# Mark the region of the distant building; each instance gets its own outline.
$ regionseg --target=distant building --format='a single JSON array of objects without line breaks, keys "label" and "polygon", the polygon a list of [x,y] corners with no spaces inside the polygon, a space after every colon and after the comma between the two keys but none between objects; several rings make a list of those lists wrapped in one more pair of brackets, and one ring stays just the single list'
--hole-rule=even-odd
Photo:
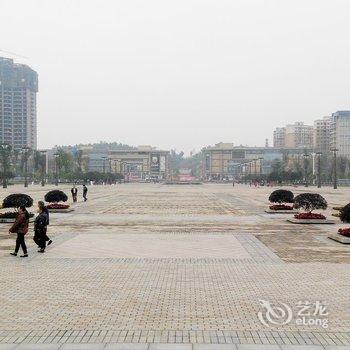
[{"label": "distant building", "polygon": [[13,149],[18,150],[26,146],[36,150],[37,146],[37,122],[36,99],[36,94],[38,91],[38,77],[36,72],[26,65],[22,64],[15,64],[12,59],[0,57],[0,143],[5,143],[10,145]]},{"label": "distant building", "polygon": [[273,144],[274,148],[313,148],[313,132],[314,134],[313,126],[306,125],[302,122],[296,122],[293,124],[289,124],[284,127],[276,128],[274,131],[274,140]]},{"label": "distant building", "polygon": [[231,143],[219,143],[214,146],[209,146],[202,149],[202,176],[204,180],[216,180],[220,181],[226,179],[238,178],[242,175],[253,175],[267,174],[271,172],[273,160],[282,160],[284,155],[300,158],[305,149],[297,148],[283,148],[261,147],[257,147],[235,146]]},{"label": "distant building", "polygon": [[283,148],[285,147],[286,139],[286,128],[284,127],[279,127],[275,129],[273,135],[273,147],[278,148]]},{"label": "distant building", "polygon": [[123,174],[127,181],[135,181],[155,179],[161,180],[166,179],[168,172],[168,163],[169,151],[159,150],[150,146],[140,146],[136,149],[126,150],[112,150],[108,152],[108,159],[112,171],[114,172]]},{"label": "distant building", "polygon": [[327,116],[321,119],[315,120],[314,125],[314,149],[316,152],[320,152],[325,153],[329,152],[331,147],[331,117]]},{"label": "distant building", "polygon": [[331,140],[330,145],[331,149],[338,149],[338,155],[343,156],[350,159],[350,111],[338,111],[333,113],[331,119],[331,134],[330,138]]},{"label": "distant building", "polygon": [[286,125],[285,148],[313,148],[313,126],[306,125],[302,122],[295,122],[294,124],[290,124]]}]

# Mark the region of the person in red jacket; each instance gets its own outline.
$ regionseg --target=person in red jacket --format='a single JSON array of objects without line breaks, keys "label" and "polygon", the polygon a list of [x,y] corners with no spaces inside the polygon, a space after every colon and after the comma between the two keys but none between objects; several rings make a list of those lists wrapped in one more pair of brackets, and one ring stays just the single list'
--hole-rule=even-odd
[{"label": "person in red jacket", "polygon": [[28,231],[29,219],[29,214],[25,207],[24,206],[20,206],[18,215],[15,222],[12,226],[9,231],[9,233],[17,233],[16,245],[15,248],[14,252],[9,254],[16,256],[17,256],[20,247],[21,247],[23,251],[23,255],[19,256],[22,257],[28,257],[27,248],[25,242],[25,236]]}]

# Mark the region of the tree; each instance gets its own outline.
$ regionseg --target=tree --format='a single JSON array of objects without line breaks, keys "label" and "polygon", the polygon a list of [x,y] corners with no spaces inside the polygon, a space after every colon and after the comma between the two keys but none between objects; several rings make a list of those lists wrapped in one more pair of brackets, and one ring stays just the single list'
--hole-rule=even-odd
[{"label": "tree", "polygon": [[269,197],[269,201],[272,203],[280,203],[278,204],[285,203],[293,203],[294,201],[294,195],[291,191],[282,189],[280,189],[272,192]]},{"label": "tree", "polygon": [[350,203],[346,205],[340,210],[340,218],[342,222],[346,222],[349,223],[350,221]]},{"label": "tree", "polygon": [[55,203],[62,201],[62,202],[66,202],[68,199],[67,195],[62,191],[58,190],[54,190],[47,192],[44,198],[46,202]]},{"label": "tree", "polygon": [[19,208],[20,206],[31,207],[33,204],[33,199],[29,196],[25,194],[12,194],[8,196],[3,200],[2,208]]},{"label": "tree", "polygon": [[299,195],[294,198],[294,208],[298,209],[302,208],[307,211],[311,212],[316,209],[327,209],[327,202],[324,197],[316,193],[304,193]]}]

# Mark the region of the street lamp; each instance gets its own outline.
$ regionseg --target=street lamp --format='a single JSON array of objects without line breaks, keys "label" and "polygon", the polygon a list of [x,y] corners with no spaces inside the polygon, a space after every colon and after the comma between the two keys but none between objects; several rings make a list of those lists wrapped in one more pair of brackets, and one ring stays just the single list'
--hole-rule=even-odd
[{"label": "street lamp", "polygon": [[58,186],[59,180],[59,170],[58,163],[59,153],[54,153],[55,163],[55,186]]},{"label": "street lamp", "polygon": [[7,173],[8,155],[8,150],[10,149],[10,145],[6,143],[2,143],[0,146],[1,153],[3,166],[3,188],[7,188]]},{"label": "street lamp", "polygon": [[316,152],[317,158],[317,187],[320,188],[321,188],[321,158],[322,152]]},{"label": "street lamp", "polygon": [[45,186],[45,174],[46,158],[46,150],[42,150],[40,151],[41,155],[41,164],[42,162],[41,171],[41,185],[42,187]]},{"label": "street lamp", "polygon": [[260,160],[260,180],[262,180],[263,170],[263,162],[264,158],[262,157],[257,158]]},{"label": "street lamp", "polygon": [[25,177],[24,183],[24,187],[28,187],[28,154],[30,149],[31,148],[26,146],[22,148],[24,156],[24,179]]},{"label": "street lamp", "polygon": [[308,158],[310,155],[306,153],[303,154],[304,162],[304,173],[305,187],[308,187],[308,176],[307,172],[308,164]]},{"label": "street lamp", "polygon": [[336,189],[337,189],[337,156],[336,152],[340,149],[334,148],[330,150],[333,152],[333,188]]},{"label": "street lamp", "polygon": [[103,161],[103,173],[107,172],[106,171],[106,162],[105,164],[107,157],[106,156],[102,156],[101,158]]}]

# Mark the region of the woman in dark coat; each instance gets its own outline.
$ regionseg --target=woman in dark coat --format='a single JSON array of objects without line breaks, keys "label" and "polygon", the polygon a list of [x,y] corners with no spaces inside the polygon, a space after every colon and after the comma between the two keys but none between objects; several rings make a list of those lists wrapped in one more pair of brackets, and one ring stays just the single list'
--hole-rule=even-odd
[{"label": "woman in dark coat", "polygon": [[39,204],[38,209],[39,214],[38,215],[35,220],[34,225],[34,241],[39,247],[40,248],[38,252],[43,253],[45,252],[46,244],[46,235],[47,231],[48,217],[45,211],[45,206],[43,206]]},{"label": "woman in dark coat", "polygon": [[15,248],[14,252],[9,254],[16,256],[17,256],[20,247],[21,247],[23,251],[23,255],[19,256],[22,257],[28,257],[26,244],[25,243],[25,236],[28,231],[29,219],[29,214],[25,207],[24,206],[20,206],[18,215],[15,222],[12,226],[9,231],[11,233],[17,233],[16,245]]}]

